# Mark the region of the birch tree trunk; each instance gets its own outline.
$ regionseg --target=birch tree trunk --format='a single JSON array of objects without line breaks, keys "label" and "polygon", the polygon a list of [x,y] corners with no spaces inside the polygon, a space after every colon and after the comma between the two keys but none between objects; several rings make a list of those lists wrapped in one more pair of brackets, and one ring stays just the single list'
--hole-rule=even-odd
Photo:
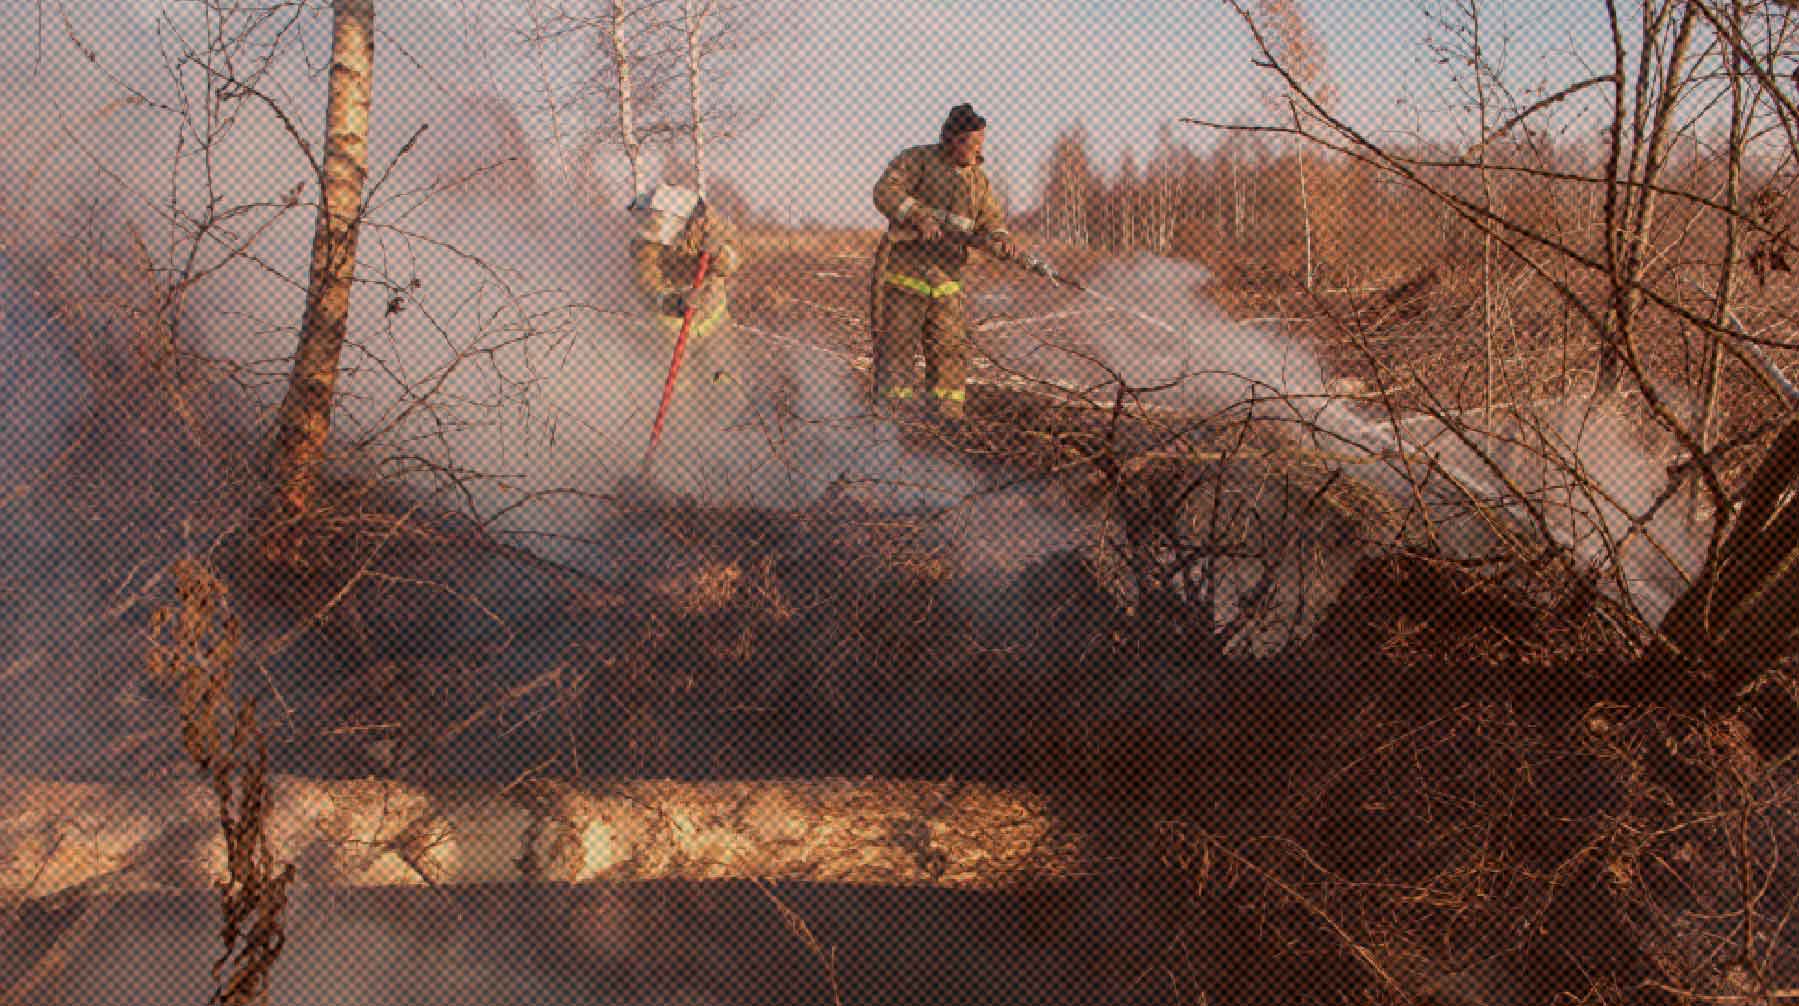
[{"label": "birch tree trunk", "polygon": [[706,152],[705,117],[703,111],[703,35],[706,19],[713,7],[712,0],[683,0],[682,6],[688,91],[689,114],[695,187],[703,196],[706,192]]},{"label": "birch tree trunk", "polygon": [[330,434],[334,399],[346,329],[367,162],[373,58],[374,0],[334,0],[333,41],[329,77],[324,158],[320,170],[320,205],[312,247],[308,291],[299,342],[286,394],[279,410],[273,460],[276,521],[286,521],[306,514],[311,506],[323,453]]},{"label": "birch tree trunk", "polygon": [[616,111],[621,147],[626,157],[630,173],[631,195],[635,197],[643,192],[642,145],[637,130],[633,70],[627,43],[627,11],[623,0],[612,0],[607,40],[612,53],[617,105]]},{"label": "birch tree trunk", "polygon": [[[514,786],[449,785],[425,788],[388,780],[325,780],[273,777],[266,831],[275,859],[294,864],[296,885],[346,887],[748,878],[996,890],[1067,878],[1079,870],[1083,839],[1047,813],[1047,800],[1031,792],[971,783],[840,779],[697,782],[642,780],[569,784],[540,779]],[[213,790],[196,780],[98,784],[0,777],[0,902],[43,897],[91,883],[118,891],[209,887],[224,873],[224,849]]]},{"label": "birch tree trunk", "polygon": [[1241,173],[1241,166],[1233,156],[1231,163],[1232,238],[1238,242],[1243,240],[1245,232],[1246,201]]},{"label": "birch tree trunk", "polygon": [[1298,163],[1299,197],[1303,230],[1304,250],[1304,285],[1306,290],[1311,291],[1315,286],[1313,227],[1308,185],[1307,158],[1303,149],[1299,154]]}]

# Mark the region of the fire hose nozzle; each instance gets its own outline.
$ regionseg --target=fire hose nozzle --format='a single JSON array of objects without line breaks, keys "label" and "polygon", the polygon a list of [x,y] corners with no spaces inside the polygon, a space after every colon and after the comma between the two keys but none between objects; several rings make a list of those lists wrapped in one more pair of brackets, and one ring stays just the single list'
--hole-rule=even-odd
[{"label": "fire hose nozzle", "polygon": [[1014,256],[1014,262],[1026,270],[1040,275],[1052,280],[1057,278],[1054,268],[1045,260],[1034,253],[1027,251],[1021,251]]}]

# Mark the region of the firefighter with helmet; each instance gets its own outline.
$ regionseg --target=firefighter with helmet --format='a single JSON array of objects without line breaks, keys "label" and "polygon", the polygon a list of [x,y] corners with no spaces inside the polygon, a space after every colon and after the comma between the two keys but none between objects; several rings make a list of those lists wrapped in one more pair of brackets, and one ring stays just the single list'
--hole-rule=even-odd
[{"label": "firefighter with helmet", "polygon": [[1005,225],[1003,209],[982,166],[986,122],[968,103],[955,106],[941,125],[938,143],[905,148],[888,165],[873,189],[874,204],[890,224],[878,247],[871,282],[871,326],[874,336],[874,390],[878,404],[891,409],[914,397],[913,355],[921,348],[925,363],[925,391],[940,418],[958,422],[964,417],[969,350],[963,274],[972,247],[1002,259],[1010,258],[1017,249]]},{"label": "firefighter with helmet", "polygon": [[[671,184],[660,184],[633,200],[628,207],[637,223],[631,252],[635,285],[655,326],[666,335],[671,352],[689,306],[694,311],[682,368],[682,385],[690,384],[686,376],[715,383],[738,378],[733,362],[726,282],[742,265],[730,224],[695,191]],[[706,278],[697,288],[693,282],[702,252],[710,254]]]}]

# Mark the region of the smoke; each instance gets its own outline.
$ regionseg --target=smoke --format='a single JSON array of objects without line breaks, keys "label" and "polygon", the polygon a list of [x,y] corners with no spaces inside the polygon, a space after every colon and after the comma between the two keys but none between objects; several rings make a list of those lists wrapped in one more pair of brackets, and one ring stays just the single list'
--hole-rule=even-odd
[{"label": "smoke", "polygon": [[[1319,395],[1324,383],[1319,363],[1311,352],[1273,331],[1231,322],[1201,291],[1210,274],[1201,266],[1141,253],[1133,259],[1102,265],[1087,283],[1115,309],[1100,322],[1090,316],[1081,320],[1080,331],[1130,388],[1146,389],[1142,397],[1148,404],[1172,408],[1218,410],[1256,398]],[[1096,383],[1109,377],[1090,365],[1074,366],[1067,377]]]},{"label": "smoke", "polygon": [[[1007,365],[1108,400],[1122,383],[1142,405],[1234,420],[1253,418],[1281,423],[1293,445],[1346,465],[1347,473],[1383,490],[1402,512],[1426,504],[1410,528],[1455,556],[1491,555],[1508,535],[1527,540],[1546,532],[1594,571],[1616,568],[1621,585],[1607,581],[1612,594],[1625,596],[1652,622],[1661,617],[1702,561],[1708,529],[1660,496],[1673,447],[1618,411],[1578,397],[1509,406],[1489,418],[1464,413],[1451,426],[1432,417],[1416,416],[1395,424],[1329,392],[1321,363],[1307,348],[1271,328],[1232,322],[1202,291],[1208,275],[1199,266],[1141,255],[1100,267],[1087,282],[1101,311],[1067,312],[1067,325],[1013,337],[1001,352]],[[1322,563],[1326,581],[1340,579],[1350,557]]]},{"label": "smoke", "polygon": [[1535,404],[1499,418],[1480,440],[1493,462],[1512,484],[1539,501],[1541,518],[1553,535],[1589,565],[1599,569],[1615,559],[1624,594],[1636,604],[1640,613],[1652,623],[1660,620],[1701,567],[1709,539],[1711,522],[1693,517],[1683,497],[1668,491],[1667,478],[1677,450],[1672,438],[1631,422],[1620,406],[1578,397]]},{"label": "smoke", "polygon": [[[872,514],[922,523],[953,568],[1001,578],[1040,555],[1081,541],[1082,521],[1054,495],[1013,490],[920,434],[874,418],[847,362],[740,331],[691,344],[648,481],[638,479],[673,351],[669,335],[647,323],[627,258],[632,223],[617,192],[595,201],[591,179],[567,179],[539,161],[514,104],[466,71],[473,56],[453,18],[429,5],[401,5],[380,13],[367,199],[332,448],[341,470],[378,476],[434,505],[470,514],[496,535],[603,577],[647,578],[698,561],[694,542],[675,539],[655,514],[672,501],[801,511],[847,497]],[[214,382],[210,397],[244,402],[222,435],[237,466],[255,462],[270,412],[281,396],[303,309],[330,10],[299,5],[255,26],[229,66],[243,78],[223,96],[205,85],[224,67],[195,5],[163,4],[142,18],[98,2],[68,3],[66,30],[0,38],[0,132],[10,140],[0,163],[0,345],[13,365],[0,387],[11,420],[0,450],[8,513],[0,634],[8,648],[0,679],[9,689],[51,667],[72,669],[2,714],[21,740],[4,768],[64,768],[145,727],[137,623],[162,586],[152,580],[173,553],[207,548],[242,516],[220,512],[217,472],[187,439],[163,400],[136,387],[171,358],[147,351],[142,319],[164,311],[182,378]],[[179,275],[179,300],[159,299]]]},{"label": "smoke", "polygon": [[[407,5],[380,14],[367,203],[335,431],[342,456],[411,484],[437,503],[467,510],[495,530],[577,562],[617,510],[622,490],[717,504],[803,509],[840,485],[859,485],[889,509],[926,511],[953,506],[989,482],[960,465],[907,443],[891,425],[872,421],[849,368],[829,357],[803,360],[738,332],[691,343],[646,486],[644,462],[673,349],[669,334],[646,323],[627,259],[633,225],[617,192],[594,201],[590,180],[562,176],[540,161],[511,99],[469,79],[467,66],[500,64],[487,81],[510,80],[505,53],[472,52],[454,17],[429,5]],[[117,13],[76,4],[69,29],[95,60],[52,37],[38,53],[30,37],[11,39],[4,129],[23,140],[0,170],[13,197],[10,251],[37,270],[86,223],[94,205],[109,207],[161,265],[193,269],[175,320],[185,346],[231,363],[265,410],[279,397],[302,308],[314,208],[291,198],[312,193],[309,143],[319,134],[329,13],[314,10],[259,28],[238,59],[272,48],[276,56],[208,119],[194,108],[205,97],[203,26],[185,5],[164,5],[154,22],[121,27]],[[68,98],[54,114],[24,96],[48,90]]]},{"label": "smoke", "polygon": [[[303,1006],[353,1003],[364,1006],[522,1002],[555,1006],[634,1006],[653,1002],[707,1006],[719,1002],[672,965],[721,972],[715,953],[692,934],[674,931],[671,919],[644,896],[605,898],[603,893],[515,889],[498,898],[449,893],[432,903],[405,893],[297,891],[286,912],[284,953],[271,974],[271,1001]],[[214,905],[196,898],[175,897],[126,899],[112,908],[71,968],[39,987],[33,1001],[44,1006],[118,1006],[206,1001],[211,989],[207,971],[220,953]],[[605,904],[604,920],[597,909],[583,911],[589,901]]]},{"label": "smoke", "polygon": [[[620,514],[680,496],[715,505],[803,510],[846,491],[884,511],[935,515],[957,552],[977,569],[1000,571],[1084,538],[1082,522],[1062,500],[994,490],[999,481],[872,418],[850,367],[833,358],[735,332],[691,346],[647,483],[640,477],[673,348],[667,334],[646,323],[626,261],[631,226],[619,192],[595,202],[590,179],[565,177],[539,160],[511,96],[492,92],[512,76],[505,64],[473,83],[468,65],[493,66],[494,54],[472,52],[452,16],[418,4],[382,14],[373,117],[371,177],[336,430],[342,460],[356,462],[539,552],[607,574],[642,554],[678,554],[647,529],[632,550],[617,547],[642,525],[620,523]],[[13,37],[0,127],[19,140],[0,172],[8,186],[6,254],[25,277],[41,271],[94,221],[120,222],[158,266],[190,270],[174,320],[185,346],[227,361],[264,411],[279,398],[302,307],[313,209],[291,196],[310,193],[312,140],[319,134],[327,15],[315,9],[260,27],[241,54],[273,50],[273,61],[213,109],[196,105],[208,68],[194,11],[170,4],[153,27],[78,3],[68,17],[77,46]],[[1202,269],[1148,256],[1104,268],[1091,282],[1115,311],[1078,318],[1072,346],[1042,342],[1014,355],[1021,367],[1078,387],[1104,388],[1116,376],[1153,405],[1210,412],[1260,398],[1257,416],[1297,420],[1380,455],[1404,439],[1325,397],[1319,361],[1279,333],[1233,324],[1201,294]],[[1599,471],[1617,457],[1588,427],[1571,447]],[[1449,443],[1443,453],[1485,491],[1495,480]],[[26,96],[47,90],[67,98],[54,114]],[[1372,469],[1371,478],[1401,493],[1397,472]],[[160,30],[163,47],[141,45]]]},{"label": "smoke", "polygon": [[[17,573],[6,578],[9,583],[33,582],[39,589],[29,592],[17,588],[0,595],[0,683],[26,675],[67,626],[63,610],[64,598],[82,595],[73,589],[68,564],[54,561],[58,546],[56,525],[42,519],[32,499],[55,474],[55,462],[76,432],[76,422],[92,401],[76,361],[56,345],[54,323],[18,288],[9,263],[0,258],[0,352],[8,362],[0,376],[0,414],[7,416],[8,433],[0,438],[0,557],[0,570]],[[27,716],[24,703],[0,702],[0,729],[27,746],[34,732],[25,728],[47,705],[38,699]],[[0,761],[0,772],[19,755],[16,751]],[[71,712],[75,703],[70,702],[60,711]]]},{"label": "smoke", "polygon": [[[927,520],[962,577],[945,596],[974,615],[983,645],[1000,648],[1035,628],[999,587],[1038,556],[1083,544],[1091,531],[1054,491],[1018,489],[870,415],[853,370],[838,359],[740,332],[692,347],[647,487],[635,485],[671,358],[668,336],[647,324],[631,284],[624,198],[602,199],[541,165],[507,97],[468,84],[461,33],[431,6],[403,5],[382,12],[369,192],[337,429],[338,456],[474,516],[498,534],[602,576],[643,575],[689,560],[686,544],[630,513],[682,496],[713,505],[806,510],[847,494],[877,516]],[[288,38],[271,67],[214,109],[191,102],[216,64],[179,55],[200,30],[190,5],[171,5],[155,27],[90,1],[69,5],[69,28],[93,60],[54,34],[13,33],[0,43],[0,129],[9,151],[0,161],[0,346],[13,366],[0,385],[9,431],[0,441],[0,488],[8,493],[0,682],[11,694],[3,726],[21,742],[2,769],[108,759],[129,723],[142,641],[133,628],[159,557],[213,540],[185,526],[211,493],[192,457],[142,454],[127,409],[106,414],[117,444],[89,455],[112,469],[68,487],[57,464],[95,408],[108,362],[82,356],[84,342],[128,341],[122,324],[84,334],[46,282],[98,244],[121,247],[190,278],[170,318],[184,348],[220,360],[263,417],[278,398],[302,309],[312,221],[310,155],[321,129],[325,14],[315,5],[259,30]],[[1202,272],[1146,258],[1095,276],[1096,289],[1173,323],[1174,333],[1119,312],[1080,327],[1078,353],[1047,345],[1028,362],[1071,384],[1105,385],[1114,369],[1156,405],[1217,410],[1248,398],[1321,393],[1318,361],[1279,334],[1231,324],[1197,292]],[[430,960],[443,978],[434,1001],[588,1001],[550,974],[503,964],[503,950],[446,962],[433,933],[328,914],[295,922],[276,999],[414,1002],[389,982],[394,970]],[[173,1001],[193,986],[144,990],[145,974],[185,983],[204,973],[211,922],[182,931],[159,926],[110,944],[118,966],[77,967],[64,1002]],[[1316,422],[1377,452],[1399,436],[1321,402]],[[156,486],[136,524],[92,498]],[[1311,607],[1328,579],[1291,578],[1287,611]],[[1591,466],[1603,482],[1631,474],[1629,455],[1604,455]],[[1583,458],[1594,446],[1591,423],[1569,441]],[[70,677],[47,681],[37,668],[73,669]],[[891,730],[916,722],[885,715]]]},{"label": "smoke", "polygon": [[[9,364],[0,370],[0,411],[9,417],[9,434],[0,439],[0,482],[11,495],[26,492],[24,483],[48,467],[66,440],[75,419],[87,409],[91,399],[77,363],[67,352],[59,352],[51,331],[54,324],[39,305],[18,288],[10,263],[0,256],[0,350]],[[9,530],[23,532],[29,529],[14,527]]]}]

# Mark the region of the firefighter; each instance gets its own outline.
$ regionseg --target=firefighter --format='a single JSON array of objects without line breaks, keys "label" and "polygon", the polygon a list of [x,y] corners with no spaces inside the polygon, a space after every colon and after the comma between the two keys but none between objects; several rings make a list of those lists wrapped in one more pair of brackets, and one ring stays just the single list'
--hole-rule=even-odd
[{"label": "firefighter", "polygon": [[874,204],[890,223],[878,247],[871,282],[871,327],[874,333],[874,392],[880,404],[892,408],[914,397],[913,357],[920,348],[925,359],[925,390],[940,417],[953,422],[964,418],[968,360],[966,307],[962,279],[970,248],[979,248],[1003,260],[1017,250],[1005,226],[1003,210],[982,167],[986,122],[968,103],[954,106],[941,126],[938,143],[907,148],[892,160],[873,189]]},{"label": "firefighter", "polygon": [[[694,310],[679,384],[689,387],[693,381],[722,382],[741,378],[733,362],[726,280],[742,266],[730,224],[694,191],[675,185],[661,184],[633,200],[629,207],[638,223],[632,250],[635,283],[654,325],[667,336],[667,347],[671,352],[689,306]],[[697,289],[693,283],[701,252],[710,253],[706,279]]]}]

